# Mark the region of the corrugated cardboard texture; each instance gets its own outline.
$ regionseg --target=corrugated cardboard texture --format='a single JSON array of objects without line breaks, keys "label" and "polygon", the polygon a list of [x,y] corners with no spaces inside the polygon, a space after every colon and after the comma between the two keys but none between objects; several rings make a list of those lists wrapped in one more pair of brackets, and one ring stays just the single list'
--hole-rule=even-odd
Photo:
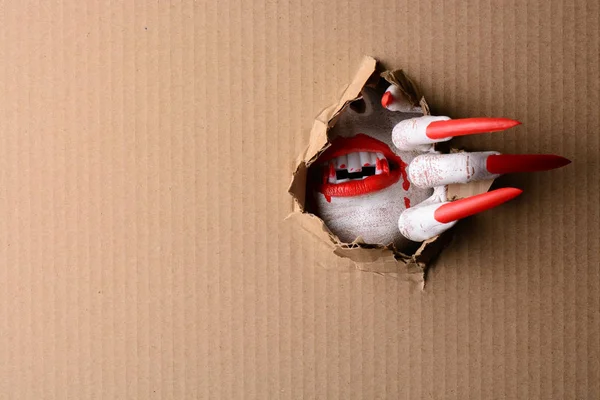
[{"label": "corrugated cardboard texture", "polygon": [[[597,1],[443,1],[350,2],[194,1],[170,4],[166,1],[109,2],[68,0],[61,3],[14,1],[0,4],[0,397],[5,399],[370,398],[488,399],[492,398],[595,399],[600,398],[600,136],[600,9]],[[280,223],[293,207],[286,190],[296,155],[302,151],[319,105],[333,103],[363,54],[370,54],[390,65],[401,65],[419,85],[436,115],[514,117],[525,123],[511,132],[464,138],[456,143],[469,149],[563,154],[575,162],[561,171],[501,178],[495,185],[515,185],[526,190],[519,199],[461,224],[453,243],[430,272],[424,293],[399,280],[356,270],[289,224]]]}]

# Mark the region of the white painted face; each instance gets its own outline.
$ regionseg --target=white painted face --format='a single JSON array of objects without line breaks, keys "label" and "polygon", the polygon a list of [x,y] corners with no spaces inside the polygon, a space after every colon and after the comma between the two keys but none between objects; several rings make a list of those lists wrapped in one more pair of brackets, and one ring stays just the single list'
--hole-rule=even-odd
[{"label": "white painted face", "polygon": [[[321,218],[332,232],[345,242],[350,243],[360,237],[365,243],[386,245],[394,244],[398,250],[403,250],[412,243],[401,235],[398,228],[398,220],[401,213],[408,207],[421,203],[432,194],[433,189],[421,189],[410,183],[406,174],[406,166],[421,152],[415,151],[398,151],[392,142],[392,129],[401,120],[422,116],[420,109],[412,109],[419,112],[403,112],[386,110],[381,104],[381,98],[385,90],[365,86],[362,93],[362,99],[357,101],[347,108],[331,131],[332,145],[311,167],[312,189],[314,199],[313,212]],[[406,110],[412,110],[407,106]]]}]

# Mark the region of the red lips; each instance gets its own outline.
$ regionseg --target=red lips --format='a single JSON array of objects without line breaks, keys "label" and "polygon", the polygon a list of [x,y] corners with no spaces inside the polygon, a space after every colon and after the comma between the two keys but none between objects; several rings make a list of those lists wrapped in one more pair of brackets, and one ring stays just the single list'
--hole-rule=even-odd
[{"label": "red lips", "polygon": [[[328,162],[323,172],[324,178],[319,188],[320,192],[331,202],[331,197],[349,197],[362,195],[375,192],[386,188],[397,182],[401,176],[406,177],[406,164],[384,143],[362,133],[350,138],[338,138],[332,144],[321,156],[316,163],[321,165]],[[379,174],[368,176],[362,179],[352,179],[339,183],[329,183],[328,178],[335,170],[333,159],[357,152],[381,153],[386,158],[377,157],[376,167]],[[409,183],[405,178],[405,188],[407,191]]]}]

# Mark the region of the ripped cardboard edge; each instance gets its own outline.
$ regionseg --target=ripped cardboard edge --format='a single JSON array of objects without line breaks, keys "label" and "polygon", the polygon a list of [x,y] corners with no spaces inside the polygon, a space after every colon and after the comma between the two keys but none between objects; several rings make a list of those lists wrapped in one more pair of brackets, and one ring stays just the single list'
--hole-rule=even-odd
[{"label": "ripped cardboard edge", "polygon": [[[337,102],[324,109],[316,118],[311,129],[309,142],[305,150],[297,158],[288,192],[293,198],[292,212],[285,219],[291,221],[316,240],[323,242],[337,256],[351,260],[359,270],[394,276],[409,281],[424,284],[425,270],[451,241],[453,229],[422,243],[413,254],[404,254],[389,246],[364,244],[359,238],[352,243],[344,243],[330,231],[324,222],[317,216],[305,211],[308,167],[330,146],[329,131],[351,102],[359,98],[364,86],[377,82],[381,78],[399,87],[413,105],[420,106],[425,116],[430,114],[428,105],[415,84],[401,69],[390,71],[378,71],[378,61],[370,56],[364,56],[351,82],[345,89]],[[452,200],[487,192],[493,181],[489,180],[465,184],[448,186],[448,199]]]}]

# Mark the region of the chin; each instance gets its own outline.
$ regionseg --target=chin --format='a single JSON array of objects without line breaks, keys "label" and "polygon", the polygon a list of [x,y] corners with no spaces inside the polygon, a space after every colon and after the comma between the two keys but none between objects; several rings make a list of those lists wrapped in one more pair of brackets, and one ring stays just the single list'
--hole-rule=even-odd
[{"label": "chin", "polygon": [[[342,241],[346,243],[351,243],[359,238],[366,244],[392,246],[399,250],[406,249],[413,243],[401,235],[398,229],[398,219],[401,213],[406,209],[408,196],[401,182],[397,183],[376,192],[352,197],[332,197],[329,201],[322,193],[314,192],[316,212],[332,232]],[[421,193],[411,193],[412,201],[419,202],[430,196],[431,192],[426,190]]]}]

